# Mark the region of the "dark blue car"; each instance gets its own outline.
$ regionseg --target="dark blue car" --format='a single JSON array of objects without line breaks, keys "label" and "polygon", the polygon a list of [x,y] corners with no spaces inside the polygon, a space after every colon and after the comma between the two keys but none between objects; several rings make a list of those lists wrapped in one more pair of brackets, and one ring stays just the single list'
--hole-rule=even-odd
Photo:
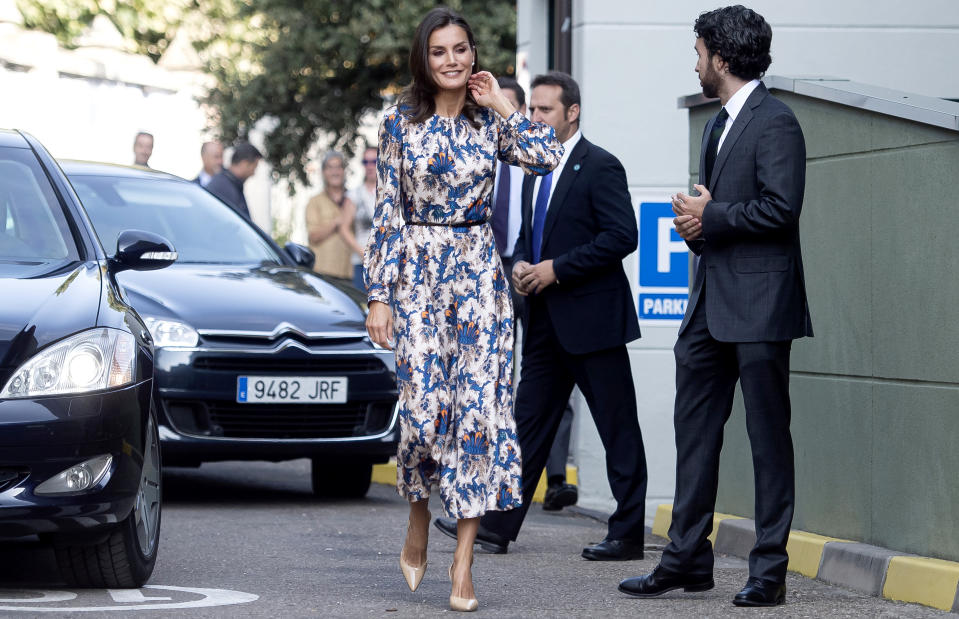
[{"label": "dark blue car", "polygon": [[124,230],[114,238],[110,258],[104,251],[73,190],[56,163],[36,140],[25,134],[0,130],[0,545],[12,540],[37,539],[54,544],[61,574],[68,583],[85,586],[138,587],[148,579],[156,562],[161,514],[161,470],[154,380],[154,348],[148,327],[131,307],[115,276],[122,271],[151,270],[170,265],[176,256],[168,241],[148,232]]},{"label": "dark blue car", "polygon": [[118,277],[131,303],[146,322],[155,340],[159,430],[165,465],[195,466],[207,461],[312,459],[313,492],[324,496],[361,497],[368,491],[373,463],[384,462],[396,452],[397,390],[393,353],[375,347],[366,335],[364,310],[350,295],[312,272],[313,253],[292,243],[281,249],[253,223],[193,183],[161,172],[115,165],[63,161],[62,165],[105,247],[113,247],[120,232],[133,226],[169,238],[180,256],[172,267],[154,272],[124,272]]}]

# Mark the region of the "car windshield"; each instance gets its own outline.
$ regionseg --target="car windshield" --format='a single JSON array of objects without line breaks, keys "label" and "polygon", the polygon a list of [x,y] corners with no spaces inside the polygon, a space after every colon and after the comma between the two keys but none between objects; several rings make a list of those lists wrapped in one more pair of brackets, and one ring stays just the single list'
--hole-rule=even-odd
[{"label": "car windshield", "polygon": [[82,175],[70,175],[70,179],[93,223],[101,242],[108,253],[115,253],[118,234],[127,229],[144,230],[158,234],[170,241],[178,253],[177,263],[217,263],[224,264],[281,263],[281,259],[274,249],[261,237],[248,220],[195,184],[169,179],[138,178]]},{"label": "car windshield", "polygon": [[30,148],[0,147],[0,263],[29,266],[45,264],[53,261],[78,260],[78,250],[62,205],[54,192],[46,175]]}]

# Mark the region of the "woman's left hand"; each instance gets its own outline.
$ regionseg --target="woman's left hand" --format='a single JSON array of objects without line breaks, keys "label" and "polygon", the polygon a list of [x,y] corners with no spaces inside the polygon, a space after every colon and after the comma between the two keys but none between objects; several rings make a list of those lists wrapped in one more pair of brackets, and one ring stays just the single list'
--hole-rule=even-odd
[{"label": "woman's left hand", "polygon": [[470,76],[467,85],[473,97],[477,104],[494,110],[502,116],[507,117],[514,111],[513,107],[503,94],[495,77],[489,71],[481,71]]}]

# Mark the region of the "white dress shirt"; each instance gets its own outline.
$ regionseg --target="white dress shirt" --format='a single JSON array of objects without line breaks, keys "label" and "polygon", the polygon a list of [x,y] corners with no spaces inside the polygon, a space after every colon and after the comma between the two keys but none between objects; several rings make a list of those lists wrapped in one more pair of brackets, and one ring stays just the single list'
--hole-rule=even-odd
[{"label": "white dress shirt", "polygon": [[[515,245],[518,238],[522,221],[522,187],[524,176],[522,169],[516,166],[507,166],[510,173],[510,187],[507,236],[507,247],[502,256],[511,257],[515,249]],[[495,169],[495,182],[494,187],[499,188],[499,177],[503,167],[497,158]]]},{"label": "white dress shirt", "polygon": [[737,117],[745,104],[748,98],[760,83],[758,79],[753,79],[745,84],[729,99],[724,107],[729,115],[723,132],[718,143],[717,150],[717,155],[721,149],[724,141]]}]

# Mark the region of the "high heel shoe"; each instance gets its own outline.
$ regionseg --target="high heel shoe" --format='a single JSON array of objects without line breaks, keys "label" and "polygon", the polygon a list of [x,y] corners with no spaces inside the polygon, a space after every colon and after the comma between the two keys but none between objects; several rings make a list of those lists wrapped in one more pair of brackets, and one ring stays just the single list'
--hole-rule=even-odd
[{"label": "high heel shoe", "polygon": [[[428,562],[424,561],[422,565],[418,566],[414,566],[406,562],[403,557],[402,549],[399,559],[400,568],[411,592],[415,592],[419,585],[422,581],[425,574]],[[411,522],[408,526],[407,538],[411,527]],[[404,551],[406,544],[404,541]]]},{"label": "high heel shoe", "polygon": [[[478,610],[478,600],[475,598],[466,598],[455,596],[451,594],[449,601],[451,610],[463,612],[472,612]],[[449,577],[452,584],[453,579],[452,574],[453,564],[451,563],[449,570]]]},{"label": "high heel shoe", "polygon": [[421,566],[416,567],[406,563],[401,554],[399,561],[401,570],[412,593],[416,591],[424,576],[428,563],[424,562]]}]

